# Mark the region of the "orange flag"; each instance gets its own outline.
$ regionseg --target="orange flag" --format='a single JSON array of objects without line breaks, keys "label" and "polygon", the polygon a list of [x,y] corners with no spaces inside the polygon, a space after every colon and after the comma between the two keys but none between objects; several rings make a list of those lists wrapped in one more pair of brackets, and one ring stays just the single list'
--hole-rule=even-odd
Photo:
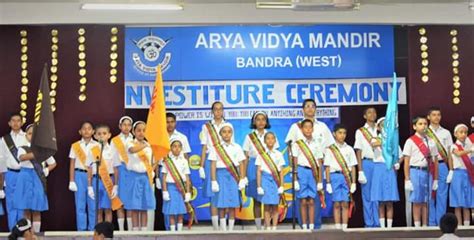
[{"label": "orange flag", "polygon": [[152,97],[147,120],[147,126],[145,136],[152,148],[153,154],[155,159],[161,159],[169,153],[170,147],[169,138],[166,127],[166,111],[163,88],[163,81],[161,71],[161,67],[162,66],[158,65],[157,69],[155,85]]}]

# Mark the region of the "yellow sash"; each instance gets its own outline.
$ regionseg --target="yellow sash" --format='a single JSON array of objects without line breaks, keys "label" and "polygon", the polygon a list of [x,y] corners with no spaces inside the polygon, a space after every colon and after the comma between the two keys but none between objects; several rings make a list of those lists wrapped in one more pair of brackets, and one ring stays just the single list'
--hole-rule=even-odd
[{"label": "yellow sash", "polygon": [[153,169],[150,163],[150,161],[144,150],[142,149],[141,151],[137,152],[137,156],[139,157],[141,161],[145,166],[149,180],[150,186],[154,185],[153,184]]},{"label": "yellow sash", "polygon": [[87,160],[86,154],[83,149],[82,149],[80,145],[80,141],[78,141],[72,144],[72,148],[76,156],[76,160],[77,158],[81,163],[84,168],[86,168],[86,158]]},{"label": "yellow sash", "polygon": [[127,164],[128,164],[128,160],[129,161],[127,152],[125,148],[125,146],[119,136],[117,136],[112,139],[112,143],[115,145],[118,152],[122,160]]},{"label": "yellow sash", "polygon": [[[107,162],[103,160],[99,168],[98,173],[105,188],[108,195],[109,199],[111,199],[111,207],[114,211],[121,208],[123,204],[119,198],[117,196],[114,198],[111,197],[114,184],[111,178],[110,177],[109,172],[107,168]],[[91,149],[93,155],[95,159],[100,159],[100,146],[96,146]]]}]

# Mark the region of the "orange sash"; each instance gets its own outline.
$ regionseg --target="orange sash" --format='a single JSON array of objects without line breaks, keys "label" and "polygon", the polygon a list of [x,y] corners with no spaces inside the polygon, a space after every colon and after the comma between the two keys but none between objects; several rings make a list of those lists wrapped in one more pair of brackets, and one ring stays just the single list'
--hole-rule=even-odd
[{"label": "orange sash", "polygon": [[127,165],[129,160],[128,155],[124,144],[122,141],[119,136],[117,136],[112,139],[112,143],[116,146],[117,151],[123,161],[124,161]]},{"label": "orange sash", "polygon": [[85,152],[84,151],[81,147],[80,145],[80,141],[78,141],[72,144],[72,148],[76,156],[76,160],[77,159],[80,161],[84,168],[86,168],[86,161],[87,157]]},{"label": "orange sash", "polygon": [[[98,173],[105,188],[108,195],[109,199],[111,199],[111,207],[114,211],[121,208],[123,204],[120,199],[116,196],[115,198],[111,198],[114,184],[109,174],[107,167],[106,161],[102,159],[102,161],[99,167]],[[100,146],[96,146],[91,149],[93,155],[95,159],[101,159],[100,156]]]},{"label": "orange sash", "polygon": [[144,165],[146,169],[149,180],[150,186],[153,186],[153,170],[152,166],[150,162],[150,160],[143,149],[142,150],[136,153],[139,158]]}]

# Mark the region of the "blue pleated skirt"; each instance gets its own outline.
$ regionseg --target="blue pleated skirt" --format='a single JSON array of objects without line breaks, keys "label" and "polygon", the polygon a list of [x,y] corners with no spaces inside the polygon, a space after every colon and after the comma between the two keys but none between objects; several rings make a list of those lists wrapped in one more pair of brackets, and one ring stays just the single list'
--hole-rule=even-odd
[{"label": "blue pleated skirt", "polygon": [[397,182],[397,178],[395,170],[391,169],[387,169],[386,163],[381,162],[375,162],[372,176],[370,194],[370,201],[391,202],[399,201],[399,195]]},{"label": "blue pleated skirt", "polygon": [[450,207],[459,208],[459,207],[466,208],[470,208],[472,199],[472,192],[473,188],[471,185],[467,171],[468,170],[462,169],[455,169],[453,175],[449,190],[449,203]]},{"label": "blue pleated skirt", "polygon": [[246,195],[249,197],[253,198],[258,201],[260,201],[259,198],[257,191],[257,182],[256,178],[257,172],[257,167],[255,164],[256,159],[254,158],[249,158],[249,160],[247,168],[247,178],[249,182],[247,187],[246,190]]},{"label": "blue pleated skirt", "polygon": [[147,173],[140,173],[129,171],[131,184],[131,192],[130,201],[125,207],[125,209],[130,210],[154,210],[156,207],[156,202],[152,186],[150,185]]},{"label": "blue pleated skirt", "polygon": [[203,196],[207,198],[210,198],[214,196],[214,193],[212,192],[211,183],[211,171],[210,173],[211,167],[211,162],[210,160],[206,160],[204,164],[205,175],[206,175],[204,180],[202,184]]},{"label": "blue pleated skirt", "polygon": [[279,202],[280,197],[278,193],[278,188],[277,184],[271,174],[264,172],[262,172],[262,174],[261,185],[264,190],[264,195],[258,195],[257,200],[267,205],[277,205]]},{"label": "blue pleated skirt", "polygon": [[219,185],[219,192],[214,193],[214,195],[211,199],[211,203],[213,207],[220,208],[235,208],[239,207],[241,203],[240,194],[237,183],[232,176],[229,171],[225,168],[217,168],[216,171],[216,178]]},{"label": "blue pleated skirt", "polygon": [[330,174],[331,185],[333,192],[331,196],[333,202],[349,202],[350,200],[350,190],[342,173],[335,173],[335,172]]},{"label": "blue pleated skirt", "polygon": [[131,181],[129,175],[130,175],[130,171],[126,168],[126,164],[122,163],[118,168],[118,195],[124,206],[130,201],[131,193],[130,185]]},{"label": "blue pleated skirt", "polygon": [[[111,209],[111,201],[108,195],[104,185],[101,179],[99,179],[99,193],[98,191],[99,197],[99,209]],[[97,197],[97,193],[96,184],[97,177],[95,175],[92,179],[92,184],[94,191],[95,197]],[[113,176],[110,177],[113,179]]]},{"label": "blue pleated skirt", "polygon": [[33,168],[22,168],[21,169],[17,177],[17,182],[15,191],[13,196],[14,200],[14,208],[22,210],[42,211],[46,211],[49,209],[47,196],[45,192],[42,184],[40,179]]},{"label": "blue pleated skirt", "polygon": [[316,198],[317,196],[317,187],[316,180],[315,180],[311,169],[300,166],[298,166],[298,181],[300,186],[300,190],[296,192],[296,196],[298,199],[305,198]]},{"label": "blue pleated skirt", "polygon": [[187,212],[183,196],[182,195],[179,191],[175,184],[176,183],[167,183],[167,189],[169,193],[170,197],[170,201],[163,201],[162,213],[165,215],[175,215],[186,214]]}]

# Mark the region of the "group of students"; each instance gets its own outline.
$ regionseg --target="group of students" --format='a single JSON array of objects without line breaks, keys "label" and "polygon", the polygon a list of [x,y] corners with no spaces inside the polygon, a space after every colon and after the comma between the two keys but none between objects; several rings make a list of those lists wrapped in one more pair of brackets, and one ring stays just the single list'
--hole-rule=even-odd
[{"label": "group of students", "polygon": [[[430,109],[427,117],[418,117],[413,120],[414,135],[407,140],[398,162],[391,168],[387,168],[382,152],[382,146],[386,136],[384,129],[384,118],[377,119],[376,108],[369,107],[364,110],[365,125],[357,130],[354,148],[346,144],[347,129],[339,123],[330,131],[326,124],[316,119],[316,102],[312,99],[306,99],[302,106],[304,119],[291,125],[285,140],[288,148],[294,180],[293,185],[299,205],[300,224],[303,229],[313,229],[321,227],[321,211],[328,193],[333,202],[334,219],[336,228],[346,228],[354,205],[353,195],[357,189],[357,180],[361,185],[365,227],[393,227],[393,202],[399,201],[397,172],[404,161],[405,188],[409,193],[409,204],[413,204],[414,226],[437,225],[442,215],[446,212],[448,191],[450,200],[449,205],[454,208],[459,221],[468,225],[470,220],[470,209],[474,207],[474,170],[471,159],[474,148],[466,125],[458,124],[453,131],[457,141],[453,143],[450,132],[440,126],[441,112],[438,108]],[[160,189],[163,200],[162,211],[170,231],[183,230],[183,214],[192,213],[192,185],[188,160],[191,151],[187,137],[176,130],[176,115],[167,112],[166,118],[171,152],[163,159],[154,159],[151,148],[145,139],[146,123],[142,121],[133,121],[131,117],[125,116],[119,119],[120,134],[112,138],[110,127],[102,124],[94,126],[91,122],[83,122],[79,131],[81,139],[71,145],[70,155],[69,190],[75,193],[77,231],[92,230],[96,223],[96,197],[99,203],[98,221],[112,222],[112,211],[117,211],[119,230],[124,230],[126,221],[128,230],[138,231],[153,230],[156,203],[154,191]],[[285,163],[276,134],[270,131],[270,122],[266,113],[258,111],[253,114],[251,121],[251,132],[247,134],[242,147],[234,141],[233,125],[224,119],[224,105],[220,102],[214,102],[211,108],[213,119],[205,123],[199,136],[202,147],[199,175],[203,180],[201,188],[204,196],[210,199],[211,222],[214,230],[233,230],[235,222],[235,212],[242,204],[242,192],[254,200],[254,216],[257,229],[262,229],[262,205],[264,214],[264,229],[276,230],[279,216],[278,206],[284,198],[285,189],[282,169]],[[34,231],[40,232],[40,212],[48,209],[43,179],[57,166],[53,158],[49,159],[39,168],[28,146],[31,139],[32,127],[26,127],[26,134],[21,131],[22,119],[19,114],[12,114],[9,121],[12,132],[4,136],[0,146],[1,162],[0,167],[5,176],[5,192],[0,190],[0,198],[6,197],[8,219],[10,230],[22,216],[32,220]],[[470,123],[474,128],[474,118]]]}]

